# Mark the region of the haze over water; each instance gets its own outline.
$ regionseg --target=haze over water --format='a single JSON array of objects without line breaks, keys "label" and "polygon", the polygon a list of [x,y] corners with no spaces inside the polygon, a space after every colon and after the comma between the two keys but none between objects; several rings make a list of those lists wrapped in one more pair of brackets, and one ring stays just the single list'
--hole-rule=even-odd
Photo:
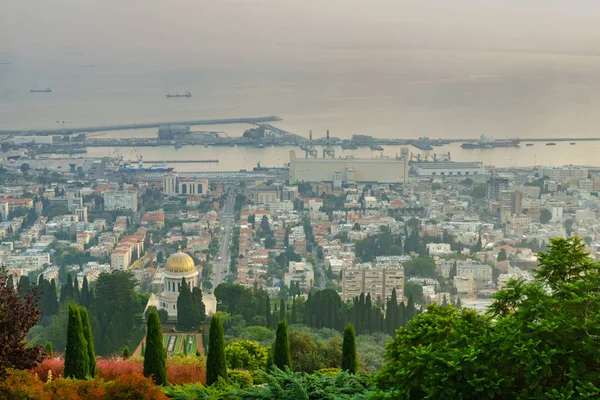
[{"label": "haze over water", "polygon": [[[0,19],[0,61],[9,60],[11,65],[0,65],[0,129],[60,128],[56,121],[65,121],[65,127],[176,120],[277,115],[284,119],[277,126],[305,135],[311,128],[316,136],[323,136],[326,129],[342,139],[358,133],[382,137],[420,137],[445,138],[489,136],[516,137],[600,136],[600,60],[597,47],[600,37],[600,4],[589,0],[573,3],[554,0],[506,1],[501,3],[490,1],[458,0],[447,4],[435,1],[286,1],[265,0],[191,1],[110,1],[95,2],[24,0],[7,5]],[[191,99],[167,99],[164,94],[191,91]],[[54,93],[28,93],[49,86]],[[83,53],[79,57],[64,53]]]}]

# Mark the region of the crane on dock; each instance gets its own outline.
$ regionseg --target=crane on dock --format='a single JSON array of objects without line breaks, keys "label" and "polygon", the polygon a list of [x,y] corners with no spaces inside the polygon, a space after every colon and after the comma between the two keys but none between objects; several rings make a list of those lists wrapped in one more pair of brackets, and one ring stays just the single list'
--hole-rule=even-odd
[{"label": "crane on dock", "polygon": [[326,132],[326,146],[323,150],[323,158],[335,158],[335,151],[331,145],[330,140],[330,134],[328,129]]},{"label": "crane on dock", "polygon": [[314,158],[318,158],[318,153],[315,147],[314,146],[312,139],[312,130],[310,130],[309,133],[309,143],[304,145],[305,154],[307,159],[310,157]]}]

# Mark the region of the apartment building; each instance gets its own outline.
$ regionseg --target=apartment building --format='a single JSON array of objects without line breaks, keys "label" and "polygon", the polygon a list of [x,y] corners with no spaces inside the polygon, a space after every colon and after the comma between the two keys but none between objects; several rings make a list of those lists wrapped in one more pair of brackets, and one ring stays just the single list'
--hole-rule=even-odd
[{"label": "apartment building", "polygon": [[342,301],[350,300],[362,293],[366,294],[370,293],[372,298],[388,299],[392,295],[392,291],[396,289],[397,298],[401,299],[403,295],[404,281],[404,270],[401,257],[389,256],[391,257],[377,257],[374,263],[363,263],[350,266],[344,268],[342,276]]}]

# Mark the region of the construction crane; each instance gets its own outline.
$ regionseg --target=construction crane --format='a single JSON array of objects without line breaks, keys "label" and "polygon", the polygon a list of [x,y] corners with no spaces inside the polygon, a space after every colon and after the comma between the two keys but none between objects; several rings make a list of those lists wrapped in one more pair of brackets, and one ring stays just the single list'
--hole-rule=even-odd
[{"label": "construction crane", "polygon": [[323,150],[323,158],[335,158],[335,151],[332,147],[330,143],[330,135],[329,130],[327,130],[326,135],[326,146]]}]

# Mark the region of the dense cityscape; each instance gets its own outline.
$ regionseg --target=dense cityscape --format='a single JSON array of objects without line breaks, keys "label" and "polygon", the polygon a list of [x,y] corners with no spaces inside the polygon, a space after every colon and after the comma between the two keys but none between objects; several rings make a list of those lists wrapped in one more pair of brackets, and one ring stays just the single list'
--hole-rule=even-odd
[{"label": "dense cityscape", "polygon": [[119,1],[23,0],[3,2],[0,14],[0,400],[395,400],[600,399],[600,93],[600,58],[598,52],[600,1],[336,0]]},{"label": "dense cityscape", "polygon": [[[390,383],[379,378],[389,372],[394,358],[389,342],[417,319],[440,311],[489,318],[489,313],[516,284],[539,284],[540,255],[552,254],[555,237],[568,241],[596,259],[600,173],[584,167],[568,166],[497,169],[478,163],[410,159],[407,147],[394,158],[335,158],[333,147],[324,147],[320,156],[297,157],[293,149],[285,166],[222,175],[217,180],[169,169],[164,172],[125,169],[123,161],[92,160],[69,171],[52,170],[25,156],[13,158],[1,169],[2,256],[5,296],[37,298],[39,313],[21,333],[32,343],[46,344],[36,359],[28,361],[42,383],[60,377],[120,376],[119,369],[143,372],[159,383],[200,385],[192,389],[165,387],[164,394],[174,398],[190,392],[202,399],[217,395],[204,386],[227,378],[235,386],[213,387],[224,396],[243,397],[274,390],[252,385],[275,379],[312,379],[314,385],[330,385],[328,379],[343,379],[345,387],[331,398],[391,398]],[[77,318],[93,342],[94,365],[81,375],[68,359],[73,350],[73,317],[87,309],[86,317]],[[168,372],[158,380],[145,361],[152,344],[160,346]],[[346,366],[348,326],[352,332],[353,367]],[[259,371],[271,371],[274,365],[283,371],[266,380]],[[222,360],[213,360],[211,346],[222,346]],[[363,376],[355,382],[339,369]],[[4,367],[19,365],[9,359]],[[280,332],[286,343],[280,348]]]}]

